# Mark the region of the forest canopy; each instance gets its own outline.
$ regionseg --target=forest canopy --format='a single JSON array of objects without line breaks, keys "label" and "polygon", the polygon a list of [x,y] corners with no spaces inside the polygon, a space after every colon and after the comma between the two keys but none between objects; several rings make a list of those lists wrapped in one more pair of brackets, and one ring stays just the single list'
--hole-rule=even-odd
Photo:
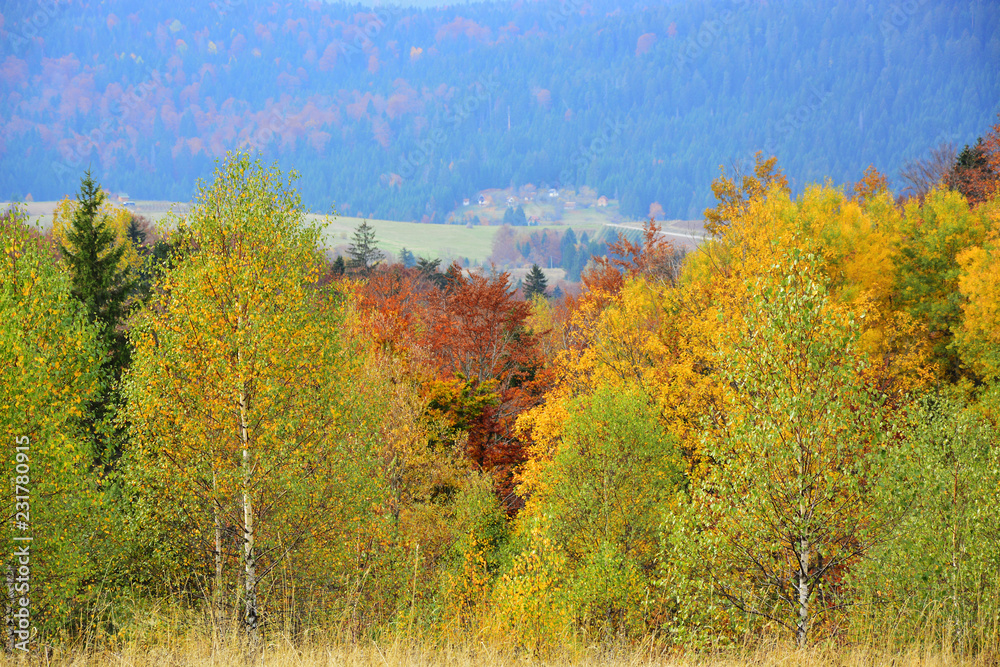
[{"label": "forest canopy", "polygon": [[[203,619],[213,642],[235,637],[252,652],[278,636],[300,642],[318,628],[353,637],[401,634],[514,647],[537,654],[556,646],[624,643],[690,651],[777,638],[800,647],[881,637],[895,647],[932,640],[961,655],[993,655],[1000,611],[1000,473],[997,273],[1000,256],[999,123],[984,132],[982,162],[956,162],[922,197],[897,198],[874,168],[851,189],[812,184],[793,197],[785,169],[761,154],[750,173],[722,175],[714,184],[713,236],[693,253],[679,253],[650,219],[640,240],[621,238],[584,270],[580,294],[550,295],[537,280],[519,290],[504,271],[472,271],[425,258],[378,262],[376,241],[362,225],[354,239],[367,261],[333,262],[319,245],[323,223],[308,222],[294,175],[245,152],[229,154],[201,187],[192,211],[157,229],[135,217],[124,226],[87,173],[65,230],[40,234],[15,207],[0,217],[1,427],[23,448],[3,463],[11,480],[31,461],[32,600],[33,646],[81,636],[108,646],[144,632],[142,604],[170,604],[180,618]],[[95,285],[129,289],[118,323],[109,324]],[[98,231],[90,261],[80,250],[87,229]],[[98,605],[115,611],[82,627]]]}]

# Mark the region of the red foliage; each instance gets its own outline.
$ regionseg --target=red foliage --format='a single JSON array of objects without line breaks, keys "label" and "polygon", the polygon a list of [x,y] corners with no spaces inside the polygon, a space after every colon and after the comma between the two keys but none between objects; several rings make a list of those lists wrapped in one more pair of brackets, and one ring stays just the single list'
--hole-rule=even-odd
[{"label": "red foliage", "polygon": [[673,246],[660,232],[660,227],[651,217],[644,225],[641,243],[634,243],[619,233],[616,242],[610,244],[607,256],[593,258],[595,265],[582,276],[582,282],[588,292],[615,295],[624,284],[625,276],[643,275],[649,277],[666,280],[672,284],[676,281],[682,257]]},{"label": "red foliage", "polygon": [[1000,122],[990,128],[985,137],[980,139],[973,147],[967,146],[960,154],[945,179],[947,185],[963,194],[972,206],[976,206],[992,198],[1000,189]]},{"label": "red foliage", "polygon": [[[543,361],[538,341],[524,326],[531,308],[510,289],[508,273],[491,276],[467,275],[454,263],[443,277],[395,265],[375,271],[357,289],[363,327],[383,345],[409,357],[434,379],[462,381],[470,394],[489,393],[493,397],[474,414],[456,418],[468,432],[466,452],[471,465],[494,474],[497,492],[511,512],[521,505],[514,492],[513,472],[526,458],[524,444],[513,433],[517,415],[538,403],[547,382],[536,377]],[[457,404],[438,406],[445,409],[462,409]]]}]

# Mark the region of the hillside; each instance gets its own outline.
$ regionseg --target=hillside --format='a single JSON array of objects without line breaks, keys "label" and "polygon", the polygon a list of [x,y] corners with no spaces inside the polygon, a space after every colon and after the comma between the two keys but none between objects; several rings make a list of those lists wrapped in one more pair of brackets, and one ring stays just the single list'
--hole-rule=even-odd
[{"label": "hillside", "polygon": [[1000,109],[1000,16],[989,3],[922,2],[904,6],[883,0],[862,6],[846,0],[794,3],[680,1],[661,5],[582,0],[468,4],[436,9],[365,7],[294,0],[286,3],[109,0],[97,6],[80,2],[4,5],[0,19],[0,96],[0,198],[56,199],[73,191],[88,164],[106,187],[142,198],[187,201],[218,156],[247,145],[301,173],[300,191],[312,210],[386,219],[440,222],[485,189],[514,187],[587,187],[620,202],[622,216],[639,220],[658,202],[667,218],[700,218],[720,166],[750,158],[758,149],[775,154],[795,180],[793,189],[828,176],[835,183],[854,182],[869,163],[889,174],[943,141],[969,143]]}]

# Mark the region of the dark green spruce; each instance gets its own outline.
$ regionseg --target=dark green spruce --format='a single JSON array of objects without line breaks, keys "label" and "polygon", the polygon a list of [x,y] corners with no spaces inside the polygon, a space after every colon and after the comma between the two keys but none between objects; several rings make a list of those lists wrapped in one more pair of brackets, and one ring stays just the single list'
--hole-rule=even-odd
[{"label": "dark green spruce", "polygon": [[548,286],[546,278],[538,264],[533,264],[531,269],[525,278],[523,284],[524,296],[526,300],[530,300],[536,293],[544,297]]},{"label": "dark green spruce", "polygon": [[109,472],[120,455],[120,441],[112,424],[118,399],[118,381],[129,362],[130,352],[124,330],[129,301],[134,289],[134,283],[128,271],[118,268],[127,246],[118,244],[106,214],[101,213],[100,208],[106,197],[88,169],[82,181],[68,237],[69,247],[61,244],[60,249],[70,270],[72,281],[72,295],[84,304],[90,320],[99,327],[105,355],[101,362],[105,382],[100,397],[89,405],[86,418],[92,439],[95,468]]}]

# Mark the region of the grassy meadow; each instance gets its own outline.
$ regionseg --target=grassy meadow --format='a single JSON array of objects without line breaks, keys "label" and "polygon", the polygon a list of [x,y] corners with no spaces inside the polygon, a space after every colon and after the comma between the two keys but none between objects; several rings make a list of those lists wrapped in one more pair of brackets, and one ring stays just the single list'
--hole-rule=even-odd
[{"label": "grassy meadow", "polygon": [[[505,208],[498,206],[470,206],[465,213],[478,215],[483,225],[452,224],[426,224],[414,222],[372,219],[340,215],[334,216],[310,214],[309,219],[329,221],[324,239],[333,251],[344,252],[350,244],[354,229],[366,220],[375,230],[379,247],[395,259],[404,247],[419,257],[442,258],[442,265],[465,258],[474,264],[487,264],[492,251],[493,239],[500,227]],[[558,223],[546,222],[545,214],[549,206],[528,202],[524,207],[526,215],[539,217],[541,224],[518,229],[522,234],[549,230],[561,232],[571,227],[578,236],[585,232],[592,238],[606,230],[606,225],[616,225],[610,229],[616,231],[625,227],[641,228],[641,222],[624,220],[617,214],[617,206],[566,210]],[[165,201],[135,201],[134,212],[158,223],[173,214],[184,215],[190,210],[190,204]],[[30,223],[48,229],[52,224],[52,216],[56,200],[24,203]],[[675,221],[661,222],[666,231],[677,230],[682,234],[671,240],[682,245],[691,245],[686,235],[701,225],[700,221]],[[544,268],[550,280],[560,280],[563,272]],[[519,270],[514,268],[512,275],[517,279]]]}]

